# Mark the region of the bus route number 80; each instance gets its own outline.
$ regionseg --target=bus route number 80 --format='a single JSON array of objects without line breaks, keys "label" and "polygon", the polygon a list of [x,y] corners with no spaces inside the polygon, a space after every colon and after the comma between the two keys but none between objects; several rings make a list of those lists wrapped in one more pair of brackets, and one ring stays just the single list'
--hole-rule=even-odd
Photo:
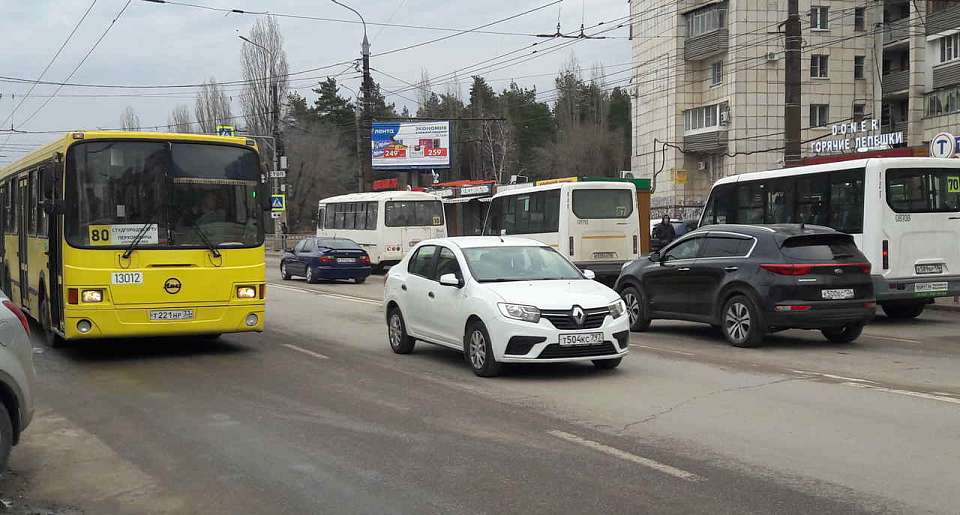
[{"label": "bus route number 80", "polygon": [[91,245],[110,245],[111,241],[111,232],[109,226],[97,226],[91,225],[89,228],[89,240]]}]

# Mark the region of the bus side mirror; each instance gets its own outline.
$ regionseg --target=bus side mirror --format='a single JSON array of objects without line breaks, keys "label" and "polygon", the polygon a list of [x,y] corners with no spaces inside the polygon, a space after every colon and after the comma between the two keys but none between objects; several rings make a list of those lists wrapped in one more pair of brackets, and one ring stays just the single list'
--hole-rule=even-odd
[{"label": "bus side mirror", "polygon": [[41,202],[41,209],[49,216],[54,216],[62,214],[63,210],[62,201],[50,199],[46,199]]}]

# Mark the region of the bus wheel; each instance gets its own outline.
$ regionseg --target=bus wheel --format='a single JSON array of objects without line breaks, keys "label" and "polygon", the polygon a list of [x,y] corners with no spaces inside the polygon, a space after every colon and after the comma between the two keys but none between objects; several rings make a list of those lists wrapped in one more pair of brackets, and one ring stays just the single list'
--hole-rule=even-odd
[{"label": "bus wheel", "polygon": [[926,304],[918,303],[886,303],[881,305],[888,318],[895,319],[910,319],[918,317],[924,310]]},{"label": "bus wheel", "polygon": [[61,348],[66,342],[60,335],[55,332],[52,326],[52,322],[49,304],[45,298],[40,298],[40,321],[42,328],[44,341],[46,345],[52,348]]}]

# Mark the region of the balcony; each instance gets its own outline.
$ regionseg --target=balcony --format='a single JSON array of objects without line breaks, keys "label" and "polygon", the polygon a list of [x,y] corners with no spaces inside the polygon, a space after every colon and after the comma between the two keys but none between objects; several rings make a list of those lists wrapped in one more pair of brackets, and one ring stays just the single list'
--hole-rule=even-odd
[{"label": "balcony", "polygon": [[910,22],[909,18],[905,18],[896,21],[885,23],[883,29],[883,45],[886,46],[908,41],[910,34]]},{"label": "balcony", "polygon": [[908,125],[906,121],[902,120],[897,120],[881,125],[881,134],[887,134],[891,133],[902,132],[906,133]]},{"label": "balcony", "polygon": [[726,152],[728,147],[728,130],[719,130],[715,131],[684,136],[684,152],[719,153]]},{"label": "balcony", "polygon": [[960,27],[960,5],[951,5],[945,8],[929,13],[926,18],[925,23],[927,35],[937,34],[942,32]]},{"label": "balcony", "polygon": [[903,92],[909,89],[910,77],[910,70],[899,70],[890,72],[884,75],[881,82],[882,88],[882,92],[884,96],[892,95]]},{"label": "balcony", "polygon": [[726,29],[721,29],[695,37],[686,39],[684,46],[684,59],[691,61],[700,61],[719,54],[727,53],[729,44],[729,31]]},{"label": "balcony", "polygon": [[944,65],[933,68],[933,89],[939,89],[959,84],[960,84],[960,62],[957,63]]}]

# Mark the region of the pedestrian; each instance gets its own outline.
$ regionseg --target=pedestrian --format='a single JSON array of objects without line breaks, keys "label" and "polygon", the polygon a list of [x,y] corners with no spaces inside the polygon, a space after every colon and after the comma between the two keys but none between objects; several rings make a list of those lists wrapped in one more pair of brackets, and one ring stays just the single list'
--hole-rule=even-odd
[{"label": "pedestrian", "polygon": [[661,249],[673,241],[676,237],[676,233],[670,221],[669,216],[665,215],[660,222],[654,228],[652,237],[653,235],[655,250]]},{"label": "pedestrian", "polygon": [[287,249],[287,242],[288,226],[284,220],[280,225],[281,248],[285,250]]}]

